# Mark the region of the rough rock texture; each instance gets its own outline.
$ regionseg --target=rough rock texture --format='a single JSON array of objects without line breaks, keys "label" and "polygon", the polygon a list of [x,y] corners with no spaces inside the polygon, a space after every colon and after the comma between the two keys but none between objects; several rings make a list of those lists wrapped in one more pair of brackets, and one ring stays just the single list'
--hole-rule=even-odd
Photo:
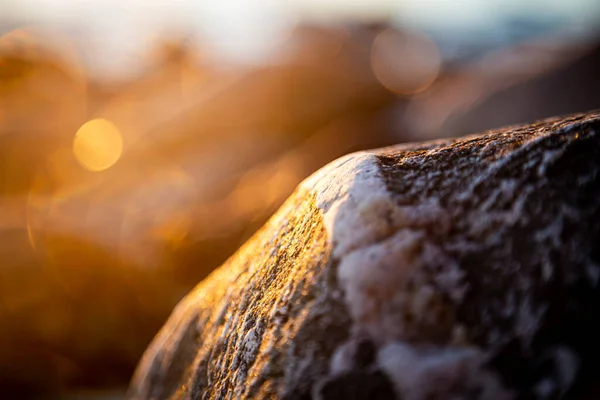
[{"label": "rough rock texture", "polygon": [[219,269],[194,290],[179,304],[144,356],[131,384],[132,399],[227,399],[231,398],[326,399],[520,399],[595,398],[600,341],[599,307],[600,241],[600,115],[594,113],[544,121],[460,139],[401,146],[353,154],[335,161],[307,179],[263,228]]}]

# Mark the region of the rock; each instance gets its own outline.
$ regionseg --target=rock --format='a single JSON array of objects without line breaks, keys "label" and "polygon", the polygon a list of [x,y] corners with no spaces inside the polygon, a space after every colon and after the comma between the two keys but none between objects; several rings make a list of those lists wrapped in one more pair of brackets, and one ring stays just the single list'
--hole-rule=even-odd
[{"label": "rock", "polygon": [[406,145],[352,154],[333,162],[305,180],[266,225],[220,268],[201,283],[178,305],[141,360],[130,387],[131,399],[313,399],[530,399],[585,398],[594,388],[600,350],[598,321],[600,262],[600,113],[591,113],[538,122],[465,138]]}]

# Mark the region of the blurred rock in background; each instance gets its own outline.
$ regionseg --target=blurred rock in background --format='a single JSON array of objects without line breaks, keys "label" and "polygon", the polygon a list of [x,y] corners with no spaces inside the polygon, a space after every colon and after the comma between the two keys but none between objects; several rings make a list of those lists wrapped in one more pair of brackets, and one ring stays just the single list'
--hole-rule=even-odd
[{"label": "blurred rock in background", "polygon": [[133,58],[138,68],[116,78],[98,73],[99,66],[111,63],[94,51],[98,43],[74,28],[60,30],[14,17],[0,24],[0,93],[0,394],[24,399],[65,394],[75,389],[111,389],[125,386],[141,353],[180,298],[251,236],[304,178],[324,164],[349,152],[407,141],[457,135],[548,116],[600,107],[598,42],[593,32],[574,36],[545,30],[523,35],[521,23],[501,31],[520,33],[504,41],[486,39],[460,47],[446,31],[428,34],[387,16],[339,19],[301,18],[269,44],[269,51],[252,62],[234,63],[215,57],[210,35],[201,38],[189,30],[154,35],[146,52]]}]

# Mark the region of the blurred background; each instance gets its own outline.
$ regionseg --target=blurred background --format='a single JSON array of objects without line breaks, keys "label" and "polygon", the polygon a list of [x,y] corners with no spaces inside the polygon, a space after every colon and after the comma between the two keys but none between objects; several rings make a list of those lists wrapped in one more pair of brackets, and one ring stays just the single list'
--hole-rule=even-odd
[{"label": "blurred background", "polygon": [[0,399],[121,399],[138,358],[179,299],[254,233],[303,178],[331,160],[349,152],[404,142],[462,135],[514,123],[600,107],[600,3],[595,0],[326,0],[155,0],[0,0]]}]

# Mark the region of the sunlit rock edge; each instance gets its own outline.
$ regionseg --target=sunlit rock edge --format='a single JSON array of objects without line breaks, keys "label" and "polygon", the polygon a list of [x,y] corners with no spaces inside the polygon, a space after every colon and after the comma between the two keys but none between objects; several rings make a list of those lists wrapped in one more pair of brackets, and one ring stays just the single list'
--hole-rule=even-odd
[{"label": "sunlit rock edge", "polygon": [[360,398],[445,399],[453,396],[486,399],[581,397],[593,390],[594,369],[599,351],[596,315],[600,226],[600,147],[598,114],[593,113],[543,121],[461,139],[400,146],[345,156],[308,178],[264,227],[219,269],[206,279],[178,305],[141,360],[131,385],[131,399],[237,398]]}]

